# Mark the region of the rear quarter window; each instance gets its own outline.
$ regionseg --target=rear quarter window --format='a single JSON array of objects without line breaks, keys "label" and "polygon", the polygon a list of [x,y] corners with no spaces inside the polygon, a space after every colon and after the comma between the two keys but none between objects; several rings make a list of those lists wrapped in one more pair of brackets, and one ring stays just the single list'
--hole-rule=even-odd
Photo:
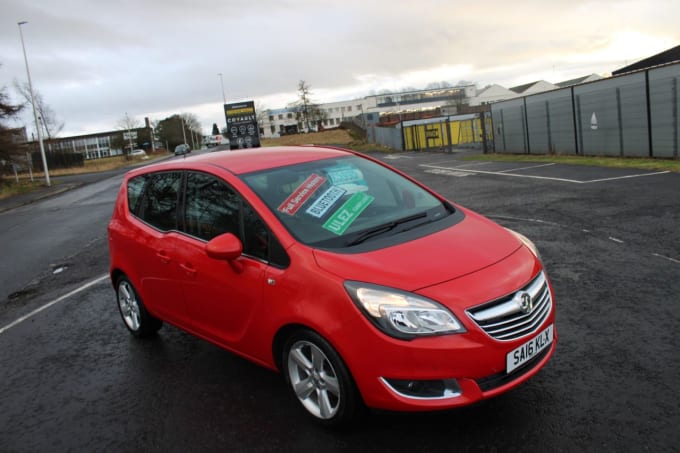
[{"label": "rear quarter window", "polygon": [[129,180],[127,186],[127,191],[128,207],[131,213],[136,214],[139,207],[139,204],[146,180],[145,176],[138,176]]},{"label": "rear quarter window", "polygon": [[[177,229],[177,213],[182,176],[182,172],[174,172],[161,172],[138,177],[143,180],[141,189],[136,185],[141,183],[134,178],[128,182],[128,196],[130,212],[148,224],[162,231],[168,231]],[[133,187],[129,188],[132,182]]]}]

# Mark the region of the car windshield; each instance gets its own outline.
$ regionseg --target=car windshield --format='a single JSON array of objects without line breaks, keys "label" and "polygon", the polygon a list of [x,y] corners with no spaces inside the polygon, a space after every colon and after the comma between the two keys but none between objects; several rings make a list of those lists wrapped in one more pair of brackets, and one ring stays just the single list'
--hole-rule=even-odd
[{"label": "car windshield", "polygon": [[453,211],[452,207],[444,203],[427,191],[396,173],[367,159],[352,156],[317,161],[277,168],[245,175],[241,178],[253,189],[297,240],[311,246],[331,249],[349,247],[384,236],[398,234],[444,218]]}]

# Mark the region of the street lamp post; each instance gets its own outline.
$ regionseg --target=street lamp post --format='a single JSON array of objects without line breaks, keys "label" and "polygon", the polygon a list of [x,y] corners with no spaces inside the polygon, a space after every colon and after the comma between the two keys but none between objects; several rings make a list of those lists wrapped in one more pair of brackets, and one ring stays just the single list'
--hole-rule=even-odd
[{"label": "street lamp post", "polygon": [[223,104],[226,104],[226,98],[224,88],[223,79],[223,75],[222,73],[218,73],[218,75],[220,79],[222,94],[223,100]]},{"label": "street lamp post", "polygon": [[36,129],[37,131],[41,154],[42,161],[45,174],[46,185],[49,187],[51,185],[45,152],[42,134],[42,129],[39,123],[36,107],[29,67],[25,48],[22,30],[21,26],[27,23],[27,21],[21,21],[17,23],[19,29],[23,53],[26,69],[33,111]]}]

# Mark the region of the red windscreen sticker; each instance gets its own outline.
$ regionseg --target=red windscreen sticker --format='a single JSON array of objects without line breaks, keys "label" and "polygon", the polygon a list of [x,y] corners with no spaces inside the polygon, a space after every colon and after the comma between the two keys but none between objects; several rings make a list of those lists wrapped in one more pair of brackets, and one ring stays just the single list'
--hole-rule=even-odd
[{"label": "red windscreen sticker", "polygon": [[286,214],[293,215],[298,211],[317,189],[323,185],[326,180],[326,178],[316,174],[312,174],[278,207],[278,211]]}]

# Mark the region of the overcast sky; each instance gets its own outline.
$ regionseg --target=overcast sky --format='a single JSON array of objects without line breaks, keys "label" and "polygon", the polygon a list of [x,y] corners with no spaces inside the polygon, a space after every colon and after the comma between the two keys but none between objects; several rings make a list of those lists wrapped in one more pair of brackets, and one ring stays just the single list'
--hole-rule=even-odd
[{"label": "overcast sky", "polygon": [[[313,99],[318,102],[352,99],[383,90],[398,90],[405,87],[424,88],[430,82],[447,81],[453,85],[462,80],[475,82],[480,88],[493,83],[508,87],[543,79],[553,83],[594,73],[609,75],[613,70],[680,44],[680,0],[613,0],[609,1],[543,0],[537,1],[375,0],[0,0],[0,87],[6,87],[15,100],[13,81],[27,81],[17,21],[29,21],[22,27],[33,84],[65,125],[62,136],[112,130],[127,113],[141,122],[146,115],[154,121],[179,112],[196,113],[207,134],[213,123],[224,126],[220,80],[218,73],[222,73],[227,102],[253,99],[264,108],[280,108],[297,99],[296,83],[303,78],[312,88]],[[30,135],[32,115],[24,114]]]}]

